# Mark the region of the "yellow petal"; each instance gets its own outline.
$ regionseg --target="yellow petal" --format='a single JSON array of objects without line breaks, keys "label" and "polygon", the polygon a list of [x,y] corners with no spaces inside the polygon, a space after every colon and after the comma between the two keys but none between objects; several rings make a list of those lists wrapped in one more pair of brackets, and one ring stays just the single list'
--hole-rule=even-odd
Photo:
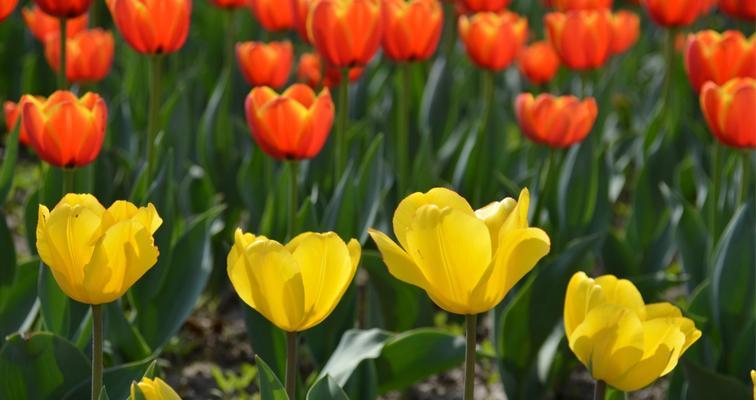
[{"label": "yellow petal", "polygon": [[339,236],[332,232],[322,234],[309,232],[300,235],[291,242],[295,245],[288,244],[286,249],[291,252],[301,271],[301,277],[304,289],[304,304],[305,320],[298,330],[305,330],[323,321],[334,309],[347,289],[355,274],[357,266],[354,262],[347,246]]},{"label": "yellow petal", "polygon": [[410,228],[416,213],[419,208],[426,205],[435,205],[441,208],[450,208],[455,209],[465,214],[474,215],[472,208],[466,200],[454,191],[444,188],[435,188],[425,193],[413,193],[400,202],[394,214],[393,221],[393,226],[394,232],[400,244],[404,249],[408,249],[407,238],[407,232]]},{"label": "yellow petal", "polygon": [[498,245],[499,231],[504,222],[515,208],[517,204],[516,200],[510,198],[506,198],[499,202],[493,202],[486,206],[475,211],[476,216],[485,223],[488,228],[492,245],[492,250],[495,255]]},{"label": "yellow petal", "polygon": [[[143,396],[147,400],[182,400],[178,395],[166,382],[159,378],[152,379],[145,377],[137,385]],[[135,398],[135,388],[132,384],[131,391],[132,400]]]},{"label": "yellow petal", "polygon": [[256,236],[250,233],[243,233],[241,229],[237,228],[234,237],[234,244],[230,250],[227,259],[227,273],[237,293],[243,301],[253,308],[257,309],[252,293],[251,279],[248,275],[248,270],[245,264],[245,255],[247,247],[257,240]]},{"label": "yellow petal", "polygon": [[581,271],[574,274],[569,283],[565,297],[564,316],[564,320],[566,335],[569,339],[577,326],[583,322],[588,311],[606,302],[601,287],[595,284],[594,280]]},{"label": "yellow petal", "polygon": [[376,244],[389,271],[394,277],[402,281],[424,289],[427,287],[427,281],[423,273],[408,254],[388,237],[388,236],[381,232],[373,229],[369,229],[369,233]]},{"label": "yellow petal", "polygon": [[512,230],[523,229],[529,227],[528,220],[528,216],[530,200],[529,192],[527,188],[523,188],[519,196],[516,206],[504,221],[499,230],[499,235]]},{"label": "yellow petal", "polygon": [[486,225],[471,212],[467,213],[453,208],[440,208],[434,205],[426,205],[417,209],[410,228],[407,232],[408,252],[429,283],[425,290],[437,298],[448,298],[454,305],[449,311],[454,313],[471,314],[482,312],[475,300],[471,298],[472,291],[478,284],[491,263],[492,256],[489,235]]},{"label": "yellow petal", "polygon": [[58,203],[55,208],[62,205],[77,206],[85,208],[89,210],[99,217],[105,212],[105,208],[102,205],[93,195],[89,194],[80,194],[68,193]]},{"label": "yellow petal", "polygon": [[595,283],[601,286],[608,303],[624,306],[633,310],[639,317],[642,321],[646,319],[646,311],[643,299],[639,291],[629,280],[623,279],[618,279],[612,275],[605,275],[600,277],[596,278]]},{"label": "yellow petal", "polygon": [[361,257],[361,246],[359,242],[355,239],[351,239],[347,245],[350,256],[351,261],[355,270],[359,265]]},{"label": "yellow petal", "polygon": [[653,303],[645,306],[645,314],[647,320],[658,318],[678,317],[682,316],[681,312],[679,308],[670,303]]}]

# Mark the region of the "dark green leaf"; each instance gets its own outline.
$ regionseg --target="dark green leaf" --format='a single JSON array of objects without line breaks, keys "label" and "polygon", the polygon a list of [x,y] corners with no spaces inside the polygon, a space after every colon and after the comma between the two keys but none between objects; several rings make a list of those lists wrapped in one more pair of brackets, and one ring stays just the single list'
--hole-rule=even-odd
[{"label": "dark green leaf", "polygon": [[350,400],[344,391],[329,375],[325,375],[316,381],[307,393],[306,400]]},{"label": "dark green leaf", "polygon": [[259,356],[255,356],[256,364],[259,370],[258,376],[259,380],[259,385],[261,400],[287,400],[289,399],[282,384],[267,364]]},{"label": "dark green leaf", "polygon": [[390,333],[376,329],[368,330],[351,330],[346,332],[343,336],[338,346],[320,373],[319,378],[329,374],[338,384],[342,386],[346,384],[353,372],[362,361],[372,359],[378,358],[385,344],[387,339],[391,337]]},{"label": "dark green leaf", "polygon": [[12,187],[14,174],[18,153],[18,138],[20,130],[20,125],[21,118],[18,118],[16,125],[13,129],[11,134],[7,138],[5,151],[3,154],[3,160],[2,165],[0,168],[0,205],[5,203]]},{"label": "dark green leaf", "polygon": [[16,332],[27,319],[32,311],[37,295],[36,291],[39,267],[37,261],[34,260],[18,266],[12,285],[10,287],[0,290],[0,339],[12,333]]}]

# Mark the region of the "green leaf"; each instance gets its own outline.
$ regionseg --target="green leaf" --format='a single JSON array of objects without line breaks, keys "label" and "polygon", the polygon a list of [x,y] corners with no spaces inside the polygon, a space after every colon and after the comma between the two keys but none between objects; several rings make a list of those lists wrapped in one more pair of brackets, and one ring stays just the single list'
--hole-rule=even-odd
[{"label": "green leaf", "polygon": [[44,265],[40,261],[39,273],[38,292],[41,308],[42,317],[45,324],[45,328],[50,331],[72,340],[76,337],[79,329],[89,310],[88,306],[68,298],[58,285],[48,267]]},{"label": "green leaf", "polygon": [[349,398],[342,388],[327,374],[316,381],[307,393],[306,398],[308,400],[349,400]]},{"label": "green leaf", "polygon": [[751,396],[750,389],[748,385],[730,376],[723,375],[715,371],[703,367],[693,362],[683,361],[683,365],[688,384],[687,397],[688,400],[708,400],[720,398],[725,394],[727,399],[734,400],[749,400]]},{"label": "green leaf", "polygon": [[98,400],[109,400],[109,398],[106,387],[104,386],[103,386],[100,393],[98,397]]},{"label": "green leaf", "polygon": [[3,155],[3,159],[2,166],[0,166],[0,205],[5,203],[12,187],[15,168],[18,154],[20,125],[21,118],[18,118],[16,125],[13,129],[11,134],[7,138],[5,151]]},{"label": "green leaf", "polygon": [[342,337],[338,346],[318,376],[320,378],[329,374],[342,387],[346,384],[353,372],[362,361],[371,359],[375,359],[379,357],[387,339],[391,337],[390,333],[377,329],[372,329],[368,330],[349,330]]},{"label": "green leaf", "polygon": [[280,381],[266,363],[258,356],[254,356],[259,370],[258,374],[260,394],[262,400],[288,400],[289,398],[286,393],[285,389]]},{"label": "green leaf", "polygon": [[[109,396],[115,399],[123,399],[128,397],[130,393],[130,387],[132,382],[141,380],[154,364],[153,358],[142,360],[105,369],[103,373],[103,386],[108,388],[107,391]],[[61,400],[76,400],[89,398],[91,393],[91,377],[88,377],[80,381],[71,389],[66,394]]]},{"label": "green leaf", "polygon": [[4,291],[14,280],[14,276],[17,264],[15,247],[13,235],[7,225],[6,215],[0,210],[0,286]]},{"label": "green leaf", "polygon": [[378,375],[379,393],[385,393],[392,390],[399,390],[409,387],[415,382],[420,381],[434,374],[462,365],[465,355],[465,338],[435,329],[427,328],[422,328],[401,333],[388,340],[385,344],[379,358],[375,362]]},{"label": "green leaf", "polygon": [[28,336],[12,335],[0,350],[0,398],[7,399],[61,399],[73,387],[83,380],[89,379],[90,371],[89,359],[71,343],[64,338],[50,333],[35,333]]},{"label": "green leaf", "polygon": [[25,321],[29,318],[30,314],[33,310],[37,295],[38,261],[34,260],[18,266],[12,284],[8,287],[0,290],[0,339],[18,330]]},{"label": "green leaf", "polygon": [[271,363],[272,369],[278,376],[283,377],[285,372],[286,354],[286,337],[283,331],[276,327],[258,312],[244,305],[244,315],[247,335],[254,352]]},{"label": "green leaf", "polygon": [[108,332],[108,339],[113,347],[119,349],[126,361],[131,361],[142,360],[150,356],[152,351],[134,324],[130,323],[126,318],[120,301],[116,301],[105,305],[105,312],[104,312],[106,331]]}]

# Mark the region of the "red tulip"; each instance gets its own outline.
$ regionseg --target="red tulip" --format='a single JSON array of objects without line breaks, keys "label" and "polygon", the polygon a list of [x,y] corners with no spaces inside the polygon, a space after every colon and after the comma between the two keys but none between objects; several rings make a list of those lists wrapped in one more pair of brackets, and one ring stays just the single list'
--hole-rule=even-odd
[{"label": "red tulip", "polygon": [[[27,26],[35,38],[43,42],[47,40],[52,35],[60,35],[60,19],[43,12],[39,7],[35,7],[22,9],[22,16]],[[88,14],[84,14],[78,17],[66,19],[66,36],[69,38],[86,29],[88,22]]]},{"label": "red tulip", "polygon": [[309,13],[313,0],[288,0],[292,2],[293,19],[295,27],[301,39],[308,44],[311,43],[308,31],[307,24]]},{"label": "red tulip", "polygon": [[691,24],[700,16],[709,11],[712,2],[708,0],[641,0],[650,16],[657,24],[667,27],[673,27],[686,26]]},{"label": "red tulip", "polygon": [[328,89],[323,89],[317,96],[309,86],[302,84],[294,84],[281,94],[268,87],[256,87],[249,93],[245,104],[247,120],[252,136],[262,150],[272,157],[282,160],[301,160],[315,157],[321,150],[329,134],[334,119],[334,106]]},{"label": "red tulip", "polygon": [[700,105],[710,130],[722,143],[737,148],[756,149],[756,98],[756,79],[750,78],[736,78],[720,86],[713,82],[707,82],[702,89],[700,99]]},{"label": "red tulip", "polygon": [[378,50],[381,40],[383,25],[382,21],[381,2],[377,0],[318,0],[311,7],[308,23],[310,36],[315,47],[321,55],[329,64],[339,68],[362,66],[366,65]]},{"label": "red tulip", "polygon": [[443,11],[439,0],[384,0],[383,6],[384,14],[384,31],[382,43],[384,51],[388,57],[396,61],[407,61],[424,60],[430,58],[437,48],[443,25]]},{"label": "red tulip", "polygon": [[[338,68],[327,66],[325,68],[325,80],[323,80],[323,68],[320,56],[316,53],[304,53],[300,58],[297,70],[297,77],[298,81],[302,82],[314,89],[318,88],[322,85],[329,87],[335,87],[341,82],[342,76],[342,71]],[[356,81],[361,75],[364,68],[358,67],[354,67],[349,70],[349,77],[350,81]]]},{"label": "red tulip", "polygon": [[25,96],[22,113],[22,122],[32,146],[40,158],[53,165],[66,168],[84,166],[94,161],[100,151],[104,137],[107,119],[107,107],[104,101],[96,94],[90,92],[78,99],[72,92],[64,91],[57,91],[47,99]]},{"label": "red tulip", "polygon": [[108,4],[116,26],[128,44],[138,52],[145,54],[164,54],[176,52],[183,46],[188,35],[192,6],[191,0],[108,0]]},{"label": "red tulip", "polygon": [[93,0],[34,0],[34,3],[40,7],[45,13],[60,18],[71,18],[80,16],[87,12]]},{"label": "red tulip", "polygon": [[12,12],[15,8],[18,2],[18,0],[0,0],[0,21],[1,21],[7,18]]},{"label": "red tulip", "polygon": [[732,16],[750,20],[756,20],[756,1],[752,0],[719,0],[719,8],[724,12]]},{"label": "red tulip", "polygon": [[608,11],[574,11],[567,13],[550,13],[545,16],[545,22],[548,38],[554,47],[562,62],[569,68],[579,70],[595,69],[601,67],[608,59],[612,42],[612,14]]},{"label": "red tulip", "polygon": [[560,64],[558,56],[550,43],[546,41],[539,41],[523,49],[519,56],[519,68],[522,74],[530,81],[535,84],[543,84],[549,81],[555,76],[558,71]]},{"label": "red tulip", "polygon": [[556,148],[565,148],[580,142],[585,139],[592,128],[598,113],[596,101],[591,97],[581,101],[573,96],[565,96],[557,97],[550,94],[542,94],[535,98],[531,93],[524,93],[517,97],[515,105],[515,113],[519,124],[524,134],[531,140]]},{"label": "red tulip", "polygon": [[[96,82],[102,80],[109,72],[113,61],[114,49],[114,40],[111,32],[97,28],[97,29],[83,31],[72,37],[66,43],[66,72],[67,80],[71,82]],[[60,64],[60,45],[58,36],[53,36],[45,42],[45,56],[52,69],[57,72]]]},{"label": "red tulip", "polygon": [[749,77],[756,78],[756,35],[752,35],[748,40],[741,32],[732,30],[720,33],[711,30],[708,30],[689,35],[685,51],[685,65],[691,85],[696,92],[700,91],[705,82],[712,81],[721,85],[736,77]]},{"label": "red tulip", "polygon": [[253,14],[266,31],[280,31],[294,28],[294,16],[293,3],[289,0],[249,0]]},{"label": "red tulip", "polygon": [[[23,95],[17,104],[11,101],[6,101],[4,104],[4,113],[7,129],[10,133],[14,129],[19,120],[20,115],[25,103],[28,101],[27,97],[32,97],[28,95]],[[19,141],[23,144],[29,146],[30,142],[26,131],[21,123],[19,127]],[[42,97],[37,99],[41,101],[45,101]]]},{"label": "red tulip", "polygon": [[638,40],[640,33],[640,20],[639,16],[631,12],[625,11],[620,11],[612,15],[611,23],[612,29],[612,39],[610,48],[611,54],[619,54],[624,52],[634,45]]},{"label": "red tulip", "polygon": [[593,10],[611,9],[612,5],[612,0],[551,0],[547,1],[548,5],[560,11]]},{"label": "red tulip", "polygon": [[242,74],[249,83],[254,86],[270,86],[276,88],[283,86],[288,80],[293,61],[293,47],[289,41],[278,42],[274,41],[269,43],[255,42],[236,43],[236,55]]},{"label": "red tulip", "polygon": [[504,10],[509,4],[510,0],[457,0],[457,3],[465,13],[486,12],[498,12]]},{"label": "red tulip", "polygon": [[248,0],[210,0],[216,7],[232,9],[244,7],[244,6],[248,5]]},{"label": "red tulip", "polygon": [[458,28],[460,37],[471,60],[480,67],[496,71],[505,69],[512,63],[527,37],[527,20],[511,12],[494,13],[490,12],[482,12],[469,17],[464,15],[459,18]]}]

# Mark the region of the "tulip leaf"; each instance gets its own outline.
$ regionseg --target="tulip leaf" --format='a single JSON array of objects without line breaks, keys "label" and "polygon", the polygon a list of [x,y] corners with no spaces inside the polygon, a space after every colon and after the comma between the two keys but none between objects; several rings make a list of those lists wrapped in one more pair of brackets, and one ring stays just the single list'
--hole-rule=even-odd
[{"label": "tulip leaf", "polygon": [[0,342],[8,335],[17,331],[29,319],[30,315],[34,309],[34,305],[37,297],[38,261],[32,259],[32,261],[19,265],[15,274],[14,279],[10,286],[0,289]]},{"label": "tulip leaf", "polygon": [[119,349],[126,361],[131,361],[142,360],[148,357],[152,351],[142,336],[137,330],[136,326],[128,321],[125,315],[120,301],[116,301],[105,305],[105,311],[104,313],[106,329],[108,333],[108,339],[114,347]]},{"label": "tulip leaf", "polygon": [[258,372],[260,394],[261,400],[286,400],[289,398],[280,380],[276,376],[276,375],[264,361],[259,356],[255,356],[256,364],[258,366],[259,374]]},{"label": "tulip leaf", "polygon": [[20,130],[20,119],[19,117],[12,133],[7,137],[5,151],[3,154],[3,159],[2,166],[0,166],[0,205],[5,203],[13,185],[14,172],[18,155],[19,143],[18,139]]},{"label": "tulip leaf", "polygon": [[327,374],[316,381],[309,390],[306,397],[307,400],[349,400],[349,398],[342,388]]},{"label": "tulip leaf", "polygon": [[[103,371],[103,386],[107,388],[108,395],[115,399],[121,399],[128,398],[130,391],[131,382],[141,380],[144,375],[153,367],[154,361],[152,358],[139,361],[120,365],[114,367],[108,368]],[[76,400],[89,398],[91,391],[91,377],[87,377],[78,382],[78,384],[72,387],[61,400]]]},{"label": "tulip leaf", "polygon": [[14,280],[14,276],[16,269],[17,260],[16,259],[16,253],[13,235],[7,225],[7,220],[5,215],[0,209],[0,288],[6,289]]},{"label": "tulip leaf", "polygon": [[748,400],[751,396],[749,385],[734,378],[703,367],[693,362],[687,361],[682,361],[688,384],[687,396],[688,400],[707,400],[721,398],[725,393],[728,400]]},{"label": "tulip leaf", "polygon": [[331,356],[331,357],[321,371],[318,378],[329,375],[342,387],[346,384],[353,372],[362,361],[366,360],[375,359],[379,357],[387,339],[391,337],[390,333],[377,329],[372,329],[368,330],[350,330],[344,333],[338,346]]},{"label": "tulip leaf", "polygon": [[17,334],[10,337],[0,350],[0,398],[7,399],[62,399],[69,390],[80,382],[89,379],[90,371],[90,363],[87,357],[71,343],[64,338],[51,333],[42,332],[24,336]]},{"label": "tulip leaf", "polygon": [[105,386],[103,386],[98,397],[98,400],[110,400],[109,396],[108,395],[107,390]]},{"label": "tulip leaf", "polygon": [[271,363],[269,367],[277,376],[284,377],[286,358],[286,338],[284,332],[277,328],[258,312],[244,304],[244,315],[247,335],[254,352]]}]

